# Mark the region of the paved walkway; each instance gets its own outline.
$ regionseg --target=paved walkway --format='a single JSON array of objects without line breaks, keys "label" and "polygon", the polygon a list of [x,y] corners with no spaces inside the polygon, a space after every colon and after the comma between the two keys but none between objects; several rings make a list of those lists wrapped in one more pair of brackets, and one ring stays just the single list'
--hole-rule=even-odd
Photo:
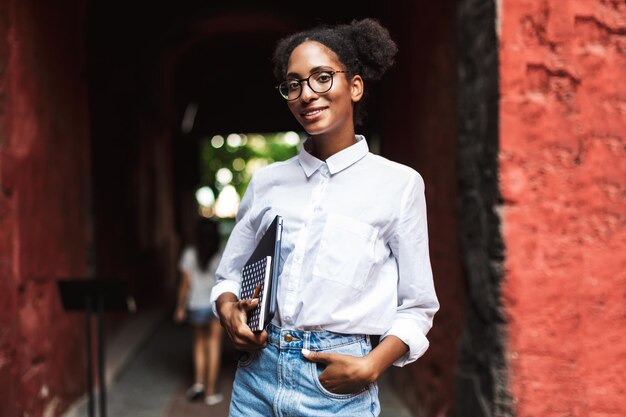
[{"label": "paved walkway", "polygon": [[[225,397],[222,403],[212,406],[207,406],[201,402],[191,403],[186,400],[185,392],[190,384],[192,372],[191,351],[191,331],[185,326],[178,326],[166,320],[147,339],[112,383],[108,391],[108,417],[226,417],[228,413],[228,406],[230,399],[230,390],[236,368],[236,352],[225,341],[221,372],[218,387]],[[409,417],[411,416],[389,389],[383,379],[380,383],[382,417]],[[86,408],[84,402],[76,406],[73,411],[65,416],[80,417],[87,416]]]}]

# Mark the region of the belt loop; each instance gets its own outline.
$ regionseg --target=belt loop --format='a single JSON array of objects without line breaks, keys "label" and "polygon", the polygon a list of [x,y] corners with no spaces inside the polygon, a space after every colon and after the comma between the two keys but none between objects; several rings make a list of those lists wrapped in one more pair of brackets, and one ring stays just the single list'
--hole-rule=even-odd
[{"label": "belt loop", "polygon": [[276,335],[276,329],[274,325],[270,323],[267,330],[268,332],[268,338],[270,343],[273,344],[277,344]]},{"label": "belt loop", "polygon": [[310,339],[311,333],[310,331],[307,331],[303,332],[304,339],[303,342],[303,348],[306,349],[310,349]]},{"label": "belt loop", "polygon": [[280,329],[274,325],[270,324],[272,330],[270,339],[276,346],[280,348]]},{"label": "belt loop", "polygon": [[279,346],[281,350],[286,348],[287,346],[287,344],[284,339],[284,334],[285,336],[286,332],[281,326],[279,333],[278,331]]}]

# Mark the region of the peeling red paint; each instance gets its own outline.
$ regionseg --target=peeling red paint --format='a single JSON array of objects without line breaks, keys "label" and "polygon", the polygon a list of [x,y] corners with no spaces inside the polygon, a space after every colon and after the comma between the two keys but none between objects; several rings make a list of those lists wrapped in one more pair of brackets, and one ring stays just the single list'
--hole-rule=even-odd
[{"label": "peeling red paint", "polygon": [[626,84],[622,81],[626,73],[626,4],[622,1],[544,1],[505,2],[502,7],[500,45],[501,100],[500,153],[501,188],[504,199],[503,222],[506,247],[506,280],[502,290],[509,321],[509,352],[512,386],[518,417],[567,415],[572,416],[626,416],[626,394],[622,376],[626,373],[626,341],[622,336],[626,323],[626,177]]}]

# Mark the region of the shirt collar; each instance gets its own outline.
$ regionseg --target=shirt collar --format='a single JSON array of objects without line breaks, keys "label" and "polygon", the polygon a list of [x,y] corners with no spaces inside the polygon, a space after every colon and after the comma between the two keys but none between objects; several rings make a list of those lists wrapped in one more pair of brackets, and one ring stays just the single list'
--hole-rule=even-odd
[{"label": "shirt collar", "polygon": [[[363,135],[355,135],[357,142],[354,144],[329,157],[326,161],[330,174],[333,175],[345,169],[358,161],[368,154],[369,150],[366,140]],[[302,144],[298,158],[299,162],[303,169],[307,177],[309,177],[322,166],[324,162],[312,155],[306,150],[308,141],[311,139],[307,138]]]}]

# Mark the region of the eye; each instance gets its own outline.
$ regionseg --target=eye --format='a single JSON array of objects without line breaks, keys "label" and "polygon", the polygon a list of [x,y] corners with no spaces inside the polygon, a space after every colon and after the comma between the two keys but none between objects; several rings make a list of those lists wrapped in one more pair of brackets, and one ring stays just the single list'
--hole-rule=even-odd
[{"label": "eye", "polygon": [[296,80],[290,80],[292,81],[287,81],[287,85],[288,89],[292,91],[297,90],[300,88],[300,82]]},{"label": "eye", "polygon": [[318,83],[322,83],[322,84],[330,82],[332,79],[331,73],[323,72],[317,75],[315,79]]}]

